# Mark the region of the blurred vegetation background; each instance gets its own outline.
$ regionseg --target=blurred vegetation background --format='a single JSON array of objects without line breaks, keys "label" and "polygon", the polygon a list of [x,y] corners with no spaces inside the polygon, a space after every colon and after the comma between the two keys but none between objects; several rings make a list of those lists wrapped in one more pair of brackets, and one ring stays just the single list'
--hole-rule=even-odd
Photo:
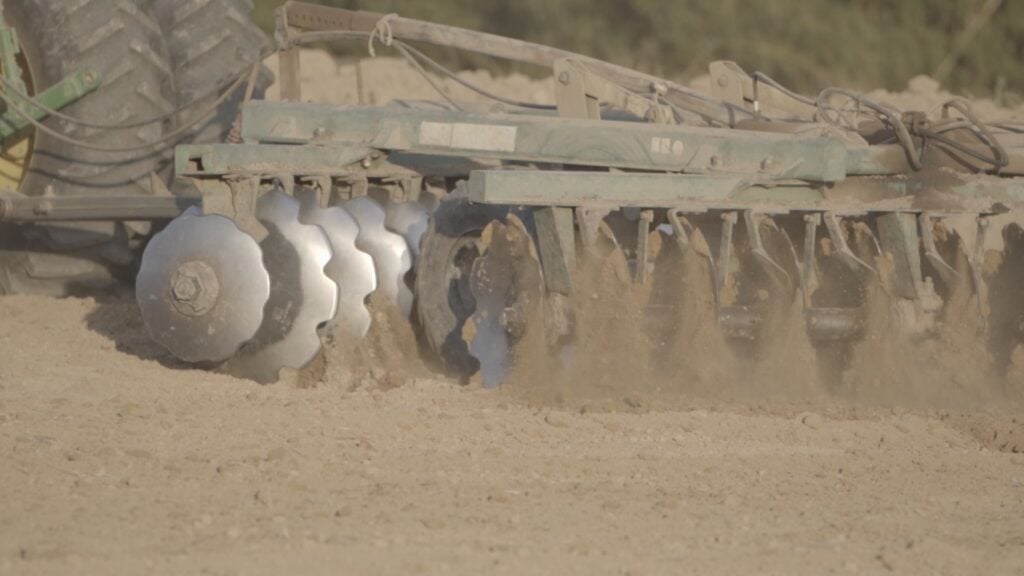
[{"label": "blurred vegetation background", "polygon": [[[936,78],[944,87],[971,96],[988,96],[1005,103],[1024,90],[1024,0],[616,0],[318,0],[321,4],[404,15],[545,43],[680,80],[704,74],[710,60],[733,59],[749,71],[760,70],[801,91],[812,92],[829,85],[900,90],[913,75],[926,74]],[[273,11],[283,0],[255,0],[257,21],[269,32],[273,25]],[[462,67],[481,67],[482,61],[441,53],[449,63]],[[365,45],[332,48],[343,54],[365,55]]]}]

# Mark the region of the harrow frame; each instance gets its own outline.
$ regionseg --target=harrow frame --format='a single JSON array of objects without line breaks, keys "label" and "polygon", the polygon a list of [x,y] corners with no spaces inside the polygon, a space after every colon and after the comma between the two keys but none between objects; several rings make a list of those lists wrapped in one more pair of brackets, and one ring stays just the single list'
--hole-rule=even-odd
[{"label": "harrow frame", "polygon": [[[910,331],[921,331],[933,324],[935,294],[929,274],[948,286],[969,281],[983,324],[989,314],[983,264],[987,250],[1002,250],[1003,235],[988,232],[1024,221],[1024,157],[1024,129],[982,125],[966,107],[950,102],[943,110],[943,122],[934,125],[923,113],[897,114],[841,90],[825,91],[816,101],[795,95],[761,74],[749,75],[731,62],[712,63],[712,94],[705,95],[673,82],[547,46],[390,15],[289,2],[279,10],[277,31],[283,102],[249,101],[241,111],[240,143],[178,146],[175,156],[176,176],[190,182],[199,196],[137,198],[0,198],[0,220],[33,221],[60,219],[165,219],[190,206],[200,206],[203,215],[224,215],[259,242],[269,234],[258,215],[260,198],[275,189],[293,196],[298,188],[324,209],[381,191],[392,201],[437,206],[458,181],[465,181],[466,199],[476,205],[526,209],[547,294],[571,296],[577,260],[595,243],[595,223],[609,211],[629,211],[636,226],[630,270],[638,284],[648,279],[648,235],[661,225],[685,248],[696,222],[710,223],[717,234],[706,257],[714,272],[714,298],[724,332],[738,338],[755,338],[764,320],[754,305],[726,302],[723,293],[735,265],[734,232],[744,230],[747,255],[774,290],[793,298],[801,297],[805,323],[814,339],[828,341],[856,337],[864,331],[863,315],[855,308],[815,304],[815,258],[823,238],[846,272],[861,283],[877,281],[908,310]],[[430,43],[550,68],[556,100],[551,107],[505,100],[493,109],[401,103],[378,107],[301,104],[299,48],[307,43],[346,39],[391,44],[408,56],[404,40]],[[827,99],[838,95],[875,110],[878,126],[852,125]],[[939,247],[935,237],[940,229],[953,233],[970,269],[959,269]],[[886,257],[892,269],[879,269],[873,258]]]}]

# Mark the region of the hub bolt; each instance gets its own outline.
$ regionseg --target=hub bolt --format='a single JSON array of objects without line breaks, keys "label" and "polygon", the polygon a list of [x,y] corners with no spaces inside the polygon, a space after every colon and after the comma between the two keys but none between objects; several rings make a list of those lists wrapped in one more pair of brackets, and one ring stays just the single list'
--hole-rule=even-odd
[{"label": "hub bolt", "polygon": [[169,289],[171,303],[179,312],[188,316],[201,316],[212,310],[218,299],[220,286],[216,273],[213,268],[204,262],[197,260],[192,260],[180,264],[171,279]]},{"label": "hub bolt", "polygon": [[202,289],[199,279],[191,275],[181,274],[175,280],[172,289],[172,294],[175,299],[180,302],[191,302],[199,295]]}]

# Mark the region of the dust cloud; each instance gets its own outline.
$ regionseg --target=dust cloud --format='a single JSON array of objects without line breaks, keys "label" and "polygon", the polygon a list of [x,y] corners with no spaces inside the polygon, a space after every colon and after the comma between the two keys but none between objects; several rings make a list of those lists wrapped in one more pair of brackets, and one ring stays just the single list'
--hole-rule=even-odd
[{"label": "dust cloud", "polygon": [[[575,295],[569,299],[574,321],[569,344],[553,342],[543,329],[545,314],[537,314],[535,324],[516,348],[516,362],[503,392],[539,406],[555,406],[575,410],[625,410],[668,409],[724,401],[808,407],[848,403],[889,408],[933,410],[998,409],[1019,406],[1021,398],[1015,363],[1005,375],[995,365],[971,288],[965,281],[950,292],[936,326],[925,334],[904,334],[895,315],[892,296],[877,281],[866,288],[862,339],[846,344],[837,368],[833,349],[820,353],[808,336],[801,300],[766,300],[756,343],[726,339],[718,320],[710,269],[700,247],[681,254],[675,244],[653,235],[650,241],[653,273],[647,283],[639,285],[621,248],[587,258],[574,278]],[[698,231],[692,245],[705,245]],[[1017,350],[1015,359],[1024,358],[1024,351]]]}]

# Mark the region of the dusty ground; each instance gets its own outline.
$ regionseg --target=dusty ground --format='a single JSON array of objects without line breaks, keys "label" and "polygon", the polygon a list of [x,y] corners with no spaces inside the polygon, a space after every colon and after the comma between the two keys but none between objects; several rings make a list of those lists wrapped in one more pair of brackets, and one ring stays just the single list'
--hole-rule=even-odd
[{"label": "dusty ground", "polygon": [[[1024,574],[1024,411],[1016,404],[939,410],[871,407],[823,393],[784,401],[771,400],[778,383],[754,378],[731,400],[676,394],[669,403],[625,392],[597,404],[537,402],[510,389],[489,392],[437,378],[421,367],[410,370],[380,348],[363,347],[351,370],[335,361],[321,371],[323,383],[262,385],[177,366],[148,340],[130,298],[99,301],[2,297],[0,312],[0,574],[95,574],[466,573],[691,573],[710,574],[779,573]],[[429,86],[385,80],[403,77],[392,60],[369,64],[360,74],[382,74],[390,92],[352,92],[353,67],[319,57],[304,69],[322,88],[310,100],[377,103],[393,97],[430,97]],[[514,96],[544,101],[547,83],[518,78]],[[702,386],[714,386],[716,376],[703,374]],[[898,377],[875,383],[898,388]]]},{"label": "dusty ground", "polygon": [[433,378],[413,379],[386,390],[371,378],[355,384],[332,381],[305,390],[285,383],[266,387],[210,373],[166,367],[166,358],[148,342],[130,302],[0,297],[0,573],[283,573],[471,573],[832,573],[1024,574],[1024,454],[1019,417],[1012,412],[908,412],[818,403],[811,405],[701,402],[661,412],[632,401],[619,411],[583,412],[529,406],[509,392],[489,392]]}]

